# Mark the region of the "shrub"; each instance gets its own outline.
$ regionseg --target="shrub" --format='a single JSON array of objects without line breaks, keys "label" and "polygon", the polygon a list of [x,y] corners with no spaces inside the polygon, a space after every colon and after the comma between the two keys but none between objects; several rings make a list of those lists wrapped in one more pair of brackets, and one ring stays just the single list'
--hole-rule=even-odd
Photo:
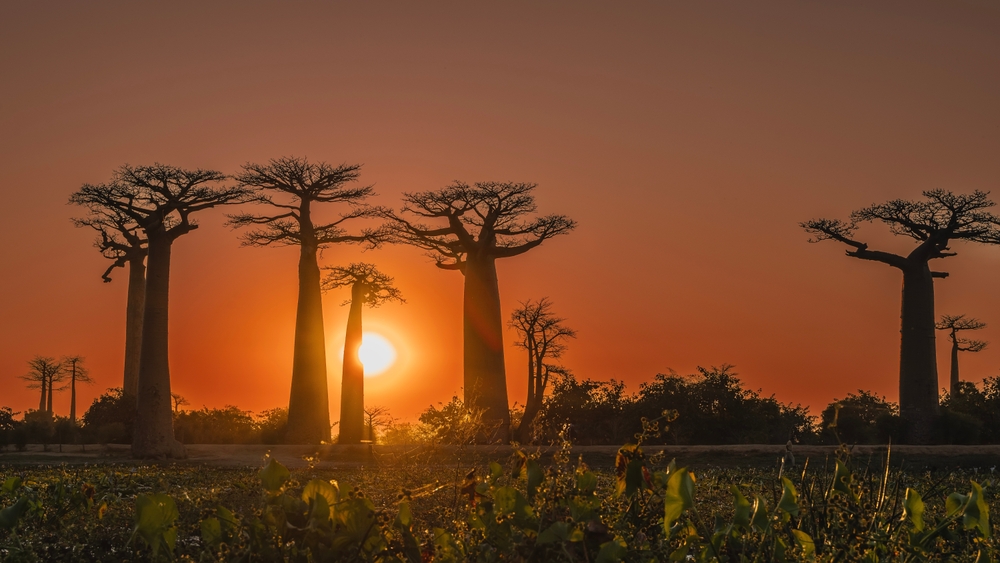
[{"label": "shrub", "polygon": [[183,443],[194,444],[243,444],[260,442],[260,434],[250,411],[245,411],[231,405],[218,409],[211,409],[205,408],[195,411],[184,411],[174,414],[174,430],[176,438]]},{"label": "shrub", "polygon": [[102,444],[115,443],[126,444],[131,442],[136,414],[136,398],[125,394],[121,388],[111,388],[95,400],[82,417],[84,428]]},{"label": "shrub", "polygon": [[835,444],[839,441],[852,444],[884,444],[890,441],[897,444],[904,435],[904,423],[900,417],[897,405],[868,391],[859,390],[857,394],[848,394],[844,400],[836,400],[825,408],[822,414],[822,438],[825,443]]}]

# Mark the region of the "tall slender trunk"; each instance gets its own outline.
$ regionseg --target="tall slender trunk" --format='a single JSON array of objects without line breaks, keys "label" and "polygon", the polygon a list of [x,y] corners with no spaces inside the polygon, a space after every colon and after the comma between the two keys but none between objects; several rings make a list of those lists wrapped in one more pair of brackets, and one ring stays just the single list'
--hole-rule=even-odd
[{"label": "tall slender trunk", "polygon": [[46,403],[47,380],[47,376],[43,374],[41,380],[41,396],[38,410],[41,412],[45,411]]},{"label": "tall slender trunk", "polygon": [[75,426],[76,422],[76,363],[72,362],[71,385],[71,394],[70,417],[71,424]]},{"label": "tall slender trunk", "polygon": [[175,438],[172,425],[171,394],[168,349],[168,317],[171,240],[165,233],[153,231],[148,237],[148,259],[137,393],[137,414],[134,427],[132,453],[133,457],[168,457],[181,458],[185,456],[184,447]]},{"label": "tall slender trunk", "polygon": [[343,370],[339,443],[346,444],[357,444],[361,442],[365,431],[364,410],[364,367],[360,360],[359,355],[363,335],[362,312],[365,294],[363,284],[355,283],[352,289],[352,299],[346,329]]},{"label": "tall slender trunk", "polygon": [[128,260],[129,272],[126,320],[125,355],[123,387],[123,393],[136,398],[138,391],[138,377],[141,348],[141,339],[143,327],[143,313],[145,297],[145,285],[146,269],[143,256]]},{"label": "tall slender trunk", "polygon": [[953,397],[958,393],[959,381],[959,346],[954,331],[952,335],[951,363],[950,368],[950,393]]},{"label": "tall slender trunk", "polygon": [[486,424],[497,427],[496,433],[491,436],[481,436],[480,439],[491,439],[503,442],[509,441],[510,418],[505,371],[502,324],[499,291],[494,258],[470,255],[465,265],[464,308],[464,389],[466,404],[484,409],[483,420]]},{"label": "tall slender trunk", "polygon": [[300,245],[299,276],[299,288],[294,343],[293,366],[288,415],[288,425],[285,439],[286,443],[315,444],[330,440],[330,422],[324,333],[320,279],[320,272],[317,261],[317,247],[314,243]]},{"label": "tall slender trunk", "polygon": [[49,414],[53,412],[53,394],[54,380],[54,376],[49,376],[48,392],[46,402],[46,410]]},{"label": "tall slender trunk", "polygon": [[938,397],[938,378],[936,362],[934,300],[933,281],[927,261],[903,269],[901,320],[900,379],[899,388],[900,414],[909,424],[908,442],[925,445],[932,440],[934,422],[939,412]]}]

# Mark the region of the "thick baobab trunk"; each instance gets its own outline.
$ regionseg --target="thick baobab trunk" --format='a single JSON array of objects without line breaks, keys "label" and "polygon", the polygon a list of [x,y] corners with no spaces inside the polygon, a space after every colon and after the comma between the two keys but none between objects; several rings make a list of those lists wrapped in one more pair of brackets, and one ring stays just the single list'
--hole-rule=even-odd
[{"label": "thick baobab trunk", "polygon": [[286,443],[305,444],[316,444],[330,439],[330,423],[326,363],[326,347],[324,331],[320,282],[320,272],[317,262],[317,246],[304,244],[300,248],[298,301],[294,342],[294,354],[287,429],[285,439]]},{"label": "thick baobab trunk", "polygon": [[132,447],[132,456],[142,458],[185,457],[185,448],[175,438],[172,425],[171,392],[168,353],[168,317],[171,240],[163,233],[150,233],[148,245],[148,262],[137,391],[137,408]]},{"label": "thick baobab trunk", "polygon": [[49,414],[53,412],[53,399],[54,375],[50,377],[48,386],[48,390],[46,402],[46,410]]},{"label": "thick baobab trunk", "polygon": [[953,396],[958,393],[959,381],[959,346],[956,337],[953,332],[952,337],[951,362],[950,367],[950,394]]},{"label": "thick baobab trunk", "polygon": [[138,392],[138,381],[139,363],[141,351],[141,339],[143,327],[143,313],[145,297],[145,284],[146,270],[143,257],[128,260],[129,268],[128,293],[127,300],[124,375],[122,388],[125,395],[136,397]]},{"label": "thick baobab trunk", "polygon": [[483,420],[487,425],[498,427],[494,435],[480,437],[508,442],[510,419],[505,371],[501,311],[495,260],[491,257],[483,258],[469,256],[465,266],[464,307],[464,387],[465,401],[467,405],[484,409]]},{"label": "thick baobab trunk", "polygon": [[357,444],[361,442],[365,431],[364,394],[364,367],[359,358],[359,352],[362,342],[363,329],[362,320],[362,310],[364,302],[364,286],[356,282],[352,288],[352,300],[347,324],[344,354],[341,405],[339,444]]},{"label": "thick baobab trunk", "polygon": [[899,400],[901,417],[909,424],[908,439],[910,443],[922,444],[929,443],[932,438],[934,424],[939,412],[938,397],[938,379],[936,359],[933,279],[929,268],[925,262],[904,270],[902,294],[900,370]]}]

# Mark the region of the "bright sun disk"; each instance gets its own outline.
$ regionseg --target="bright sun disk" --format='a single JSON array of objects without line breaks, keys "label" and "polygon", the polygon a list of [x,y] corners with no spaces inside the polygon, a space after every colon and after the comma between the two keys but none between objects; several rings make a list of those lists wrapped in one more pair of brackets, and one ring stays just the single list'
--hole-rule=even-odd
[{"label": "bright sun disk", "polygon": [[362,344],[359,350],[359,358],[364,367],[364,373],[366,377],[380,374],[384,372],[393,365],[397,356],[396,350],[390,341],[380,334],[369,332],[365,332],[362,336]]}]

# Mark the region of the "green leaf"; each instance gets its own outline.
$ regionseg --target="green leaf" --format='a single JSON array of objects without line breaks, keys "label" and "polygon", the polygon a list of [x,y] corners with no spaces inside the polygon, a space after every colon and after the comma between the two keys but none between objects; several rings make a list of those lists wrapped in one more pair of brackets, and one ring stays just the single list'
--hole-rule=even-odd
[{"label": "green leaf", "polygon": [[275,493],[280,492],[283,486],[290,477],[290,473],[287,468],[280,463],[275,458],[270,457],[268,463],[258,474],[264,488],[268,491]]},{"label": "green leaf", "polygon": [[413,521],[412,513],[409,502],[404,500],[399,503],[398,508],[398,512],[396,520],[397,525],[408,530],[411,528]]},{"label": "green leaf", "polygon": [[204,543],[213,547],[222,542],[223,538],[222,527],[219,519],[215,517],[210,517],[201,521],[200,527],[201,529],[201,537]]},{"label": "green leaf", "polygon": [[619,496],[623,494],[630,497],[640,490],[646,487],[645,474],[645,468],[643,462],[641,449],[636,444],[629,444],[620,448],[616,456],[616,463],[615,467],[617,484],[616,493]]},{"label": "green leaf", "polygon": [[597,487],[597,476],[591,471],[580,468],[578,468],[575,475],[576,485],[577,490],[582,493],[594,493]]},{"label": "green leaf", "polygon": [[957,514],[964,508],[968,501],[968,496],[955,492],[948,496],[946,500],[946,516],[950,517]]},{"label": "green leaf", "polygon": [[20,487],[22,483],[22,479],[17,476],[12,476],[5,480],[2,486],[2,491],[5,493],[11,493]]},{"label": "green leaf", "polygon": [[317,496],[321,496],[325,498],[328,506],[334,506],[339,500],[339,487],[335,481],[326,481],[318,479],[313,479],[307,483],[302,492],[302,500],[308,502]]},{"label": "green leaf", "polygon": [[13,505],[0,510],[0,528],[11,529],[15,527],[20,519],[27,510],[29,501],[27,497],[20,497]]},{"label": "green leaf", "polygon": [[767,508],[766,503],[759,495],[755,495],[755,500],[753,506],[753,513],[751,519],[751,527],[762,533],[769,530],[769,512]]},{"label": "green leaf", "polygon": [[326,497],[320,494],[310,497],[310,506],[311,504],[310,518],[316,522],[321,523],[327,523],[331,518],[331,512],[330,505],[327,501]]},{"label": "green leaf", "polygon": [[664,529],[668,533],[673,525],[680,517],[685,510],[693,508],[694,490],[694,481],[693,476],[685,467],[673,472],[668,481],[664,497]]},{"label": "green leaf", "polygon": [[133,531],[133,537],[138,534],[152,551],[155,558],[162,546],[166,546],[171,553],[173,551],[176,540],[176,529],[173,525],[178,516],[178,512],[174,500],[166,494],[159,493],[149,495],[141,494],[136,497],[136,525]]},{"label": "green leaf", "polygon": [[783,491],[782,495],[778,503],[777,508],[791,516],[799,516],[798,494],[793,484],[787,477],[782,477]]},{"label": "green leaf", "polygon": [[542,545],[559,542],[569,541],[571,533],[574,529],[573,525],[568,522],[562,521],[555,522],[545,530],[538,534],[536,544]]},{"label": "green leaf", "polygon": [[792,533],[797,544],[802,550],[803,556],[810,559],[815,557],[815,543],[811,536],[805,532],[793,528]]},{"label": "green leaf", "polygon": [[736,485],[731,485],[730,490],[734,496],[734,501],[735,511],[732,524],[735,527],[749,529],[751,521],[752,508],[750,503],[741,492]]},{"label": "green leaf", "polygon": [[491,482],[495,483],[502,475],[503,471],[501,465],[494,461],[489,463],[489,477]]},{"label": "green leaf", "polygon": [[595,560],[595,563],[618,563],[624,560],[628,552],[627,545],[621,537],[615,537],[614,540],[602,544]]},{"label": "green leaf", "polygon": [[903,505],[904,512],[903,519],[909,519],[916,531],[922,531],[924,528],[923,515],[925,508],[924,502],[918,492],[908,487],[905,493],[905,499]]},{"label": "green leaf", "polygon": [[963,527],[967,530],[978,529],[985,539],[990,537],[989,514],[988,507],[984,499],[982,487],[974,481],[971,481],[973,489],[969,496],[969,500],[963,516]]}]

